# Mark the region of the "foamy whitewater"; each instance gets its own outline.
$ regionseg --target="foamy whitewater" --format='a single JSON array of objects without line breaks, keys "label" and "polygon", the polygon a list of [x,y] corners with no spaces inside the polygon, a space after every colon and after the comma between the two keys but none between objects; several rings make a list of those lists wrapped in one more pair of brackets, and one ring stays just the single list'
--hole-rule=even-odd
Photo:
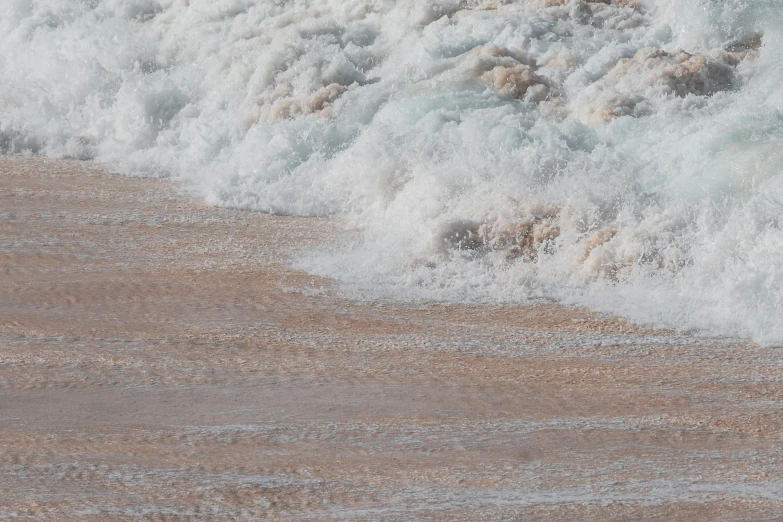
[{"label": "foamy whitewater", "polygon": [[184,0],[5,0],[0,22],[0,150],[96,159],[129,174],[175,176],[213,204],[276,213],[341,216],[364,237],[358,245],[338,245],[299,261],[310,272],[340,279],[354,294],[452,300],[524,301],[545,298],[623,315],[642,323],[747,337],[766,343],[783,343],[783,0]]}]

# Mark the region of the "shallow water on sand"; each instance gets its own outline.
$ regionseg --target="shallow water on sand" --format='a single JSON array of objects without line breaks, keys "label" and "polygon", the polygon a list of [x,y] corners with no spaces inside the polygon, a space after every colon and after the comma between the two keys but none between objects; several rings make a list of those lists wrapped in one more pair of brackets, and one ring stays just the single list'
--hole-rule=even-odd
[{"label": "shallow water on sand", "polygon": [[284,217],[214,208],[182,195],[169,182],[112,176],[89,162],[0,157],[0,311],[0,516],[90,520],[124,520],[141,516],[180,520],[338,519],[343,520],[599,520],[651,518],[688,521],[772,518],[781,511],[783,362],[780,350],[740,341],[640,328],[616,318],[558,305],[421,304],[344,299],[335,283],[289,268],[300,250],[344,237],[341,223],[331,219]]}]

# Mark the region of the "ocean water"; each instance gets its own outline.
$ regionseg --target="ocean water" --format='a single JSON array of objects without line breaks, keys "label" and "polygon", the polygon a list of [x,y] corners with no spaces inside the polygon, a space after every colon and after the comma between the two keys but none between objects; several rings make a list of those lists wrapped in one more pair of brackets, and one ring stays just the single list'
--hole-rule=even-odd
[{"label": "ocean water", "polygon": [[129,175],[172,176],[213,204],[273,213],[340,216],[363,237],[353,245],[330,245],[299,260],[297,264],[315,274],[338,278],[354,295],[446,300],[520,302],[549,299],[622,315],[640,323],[747,337],[763,343],[783,343],[783,0],[108,0],[6,0],[0,22],[0,151],[95,159]]}]

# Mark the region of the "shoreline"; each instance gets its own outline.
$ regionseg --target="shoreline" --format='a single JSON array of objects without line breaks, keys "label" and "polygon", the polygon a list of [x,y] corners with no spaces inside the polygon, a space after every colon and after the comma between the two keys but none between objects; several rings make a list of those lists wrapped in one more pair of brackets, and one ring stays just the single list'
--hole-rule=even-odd
[{"label": "shoreline", "polygon": [[634,326],[621,319],[554,304],[525,306],[364,303],[343,299],[325,281],[289,268],[288,257],[299,248],[332,239],[341,233],[337,219],[287,217],[211,207],[179,193],[170,180],[117,176],[90,162],[0,156],[0,429],[4,443],[0,456],[0,517],[23,516],[87,520],[124,520],[143,516],[179,520],[335,519],[346,520],[620,519],[713,520],[772,517],[783,509],[783,416],[783,355],[780,350],[738,340],[707,338]]}]

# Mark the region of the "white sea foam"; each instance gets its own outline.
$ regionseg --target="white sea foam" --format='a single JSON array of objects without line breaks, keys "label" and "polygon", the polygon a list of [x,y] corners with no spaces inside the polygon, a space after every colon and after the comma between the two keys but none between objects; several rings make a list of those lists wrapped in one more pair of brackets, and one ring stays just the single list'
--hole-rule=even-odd
[{"label": "white sea foam", "polygon": [[175,176],[214,204],[264,211],[310,215],[340,215],[363,232],[364,242],[302,260],[311,272],[339,278],[359,291],[442,299],[523,300],[544,297],[622,314],[641,322],[747,336],[763,342],[783,342],[783,87],[783,0],[399,0],[9,0],[0,22],[0,150],[97,159],[130,174]]}]

